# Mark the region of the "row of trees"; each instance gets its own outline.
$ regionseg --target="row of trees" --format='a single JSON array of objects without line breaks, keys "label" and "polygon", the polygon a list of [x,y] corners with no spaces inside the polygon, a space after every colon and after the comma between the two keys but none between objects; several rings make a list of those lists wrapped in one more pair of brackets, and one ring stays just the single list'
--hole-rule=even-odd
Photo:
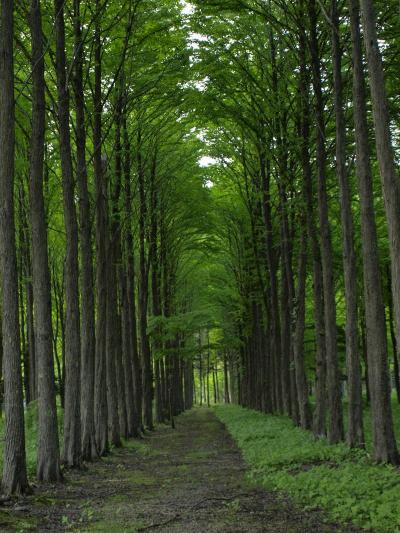
[{"label": "row of trees", "polygon": [[[344,439],[344,407],[348,409],[346,434],[350,447],[364,446],[363,388],[371,404],[375,460],[398,463],[391,408],[391,375],[400,394],[399,176],[397,162],[399,115],[396,75],[399,65],[394,2],[306,0],[290,3],[279,0],[203,0],[193,4],[171,0],[125,0],[122,6],[108,0],[1,1],[0,108],[0,222],[4,407],[5,417],[3,491],[8,494],[28,491],[25,451],[24,407],[35,400],[38,408],[37,480],[61,480],[61,463],[73,468],[107,453],[111,444],[116,446],[191,406],[216,400],[233,401],[270,413],[288,413],[295,423],[334,443]],[[212,166],[198,165],[205,153],[214,158]],[[63,417],[61,440],[56,419]]]},{"label": "row of trees", "polygon": [[[123,2],[73,0],[33,0],[18,2],[1,0],[0,133],[2,336],[5,426],[2,489],[5,494],[28,492],[24,426],[24,406],[36,400],[38,409],[37,480],[51,482],[62,479],[62,466],[77,467],[109,452],[110,445],[121,446],[123,438],[136,437],[159,422],[170,419],[193,403],[193,368],[186,343],[199,324],[190,313],[192,305],[188,280],[202,256],[208,223],[206,212],[210,192],[204,185],[204,170],[198,166],[201,144],[183,110],[183,102],[192,89],[187,80],[189,57],[186,28],[179,1],[127,0]],[[63,432],[59,436],[57,418],[63,416]]]},{"label": "row of trees", "polygon": [[217,234],[225,254],[228,283],[237,292],[230,299],[230,318],[222,323],[228,337],[237,339],[240,403],[266,412],[290,414],[296,424],[335,444],[345,438],[344,418],[347,418],[346,438],[351,447],[364,447],[363,410],[363,371],[372,414],[374,460],[398,464],[399,456],[395,438],[391,405],[392,375],[399,392],[400,300],[399,244],[400,240],[400,182],[397,162],[399,114],[396,69],[398,65],[398,20],[395,3],[366,0],[331,1],[303,0],[295,2],[247,0],[197,2],[192,16],[196,77],[203,85],[196,112],[208,118],[204,133],[210,152],[220,163],[212,172],[213,192],[220,216]]}]

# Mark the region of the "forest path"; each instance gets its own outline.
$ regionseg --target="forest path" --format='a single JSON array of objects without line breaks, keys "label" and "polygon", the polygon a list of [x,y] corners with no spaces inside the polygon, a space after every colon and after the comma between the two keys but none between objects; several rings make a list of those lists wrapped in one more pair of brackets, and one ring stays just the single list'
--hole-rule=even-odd
[{"label": "forest path", "polygon": [[324,523],[322,513],[301,511],[289,501],[266,491],[252,487],[245,479],[246,466],[237,447],[222,424],[211,409],[198,408],[177,417],[175,430],[167,426],[161,426],[155,431],[146,435],[142,441],[135,441],[88,468],[87,472],[69,472],[67,483],[57,487],[38,488],[33,496],[15,512],[21,519],[17,527],[6,531],[88,532],[127,533],[150,531],[189,533],[238,532],[269,532],[302,533],[344,531],[337,525]]}]

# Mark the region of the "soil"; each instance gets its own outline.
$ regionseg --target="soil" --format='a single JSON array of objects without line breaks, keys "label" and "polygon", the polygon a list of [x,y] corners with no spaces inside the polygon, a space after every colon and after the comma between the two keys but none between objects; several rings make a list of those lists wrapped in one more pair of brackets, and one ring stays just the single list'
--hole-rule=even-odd
[{"label": "soil", "polygon": [[356,529],[330,523],[321,511],[302,511],[290,499],[252,486],[246,479],[246,466],[236,445],[222,424],[211,409],[197,408],[178,417],[175,422],[176,429],[162,425],[139,441],[129,441],[124,448],[115,450],[107,457],[91,465],[84,471],[71,471],[66,474],[66,482],[56,486],[37,486],[33,495],[25,499],[4,504],[0,511],[0,532],[82,532],[133,533],[145,531],[187,533],[250,533],[254,532],[299,533],[350,532]]}]

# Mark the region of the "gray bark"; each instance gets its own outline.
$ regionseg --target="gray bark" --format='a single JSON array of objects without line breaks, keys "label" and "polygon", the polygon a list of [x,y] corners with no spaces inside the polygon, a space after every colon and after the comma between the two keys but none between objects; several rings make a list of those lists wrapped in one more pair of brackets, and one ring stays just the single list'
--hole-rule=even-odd
[{"label": "gray bark", "polygon": [[13,0],[1,0],[0,68],[0,240],[2,303],[2,328],[5,426],[4,441],[4,455],[2,485],[2,492],[6,494],[19,494],[29,491],[26,467],[23,398],[18,307],[18,291],[13,188],[14,184],[14,154],[15,148],[13,46],[13,14],[14,4]]},{"label": "gray bark", "polygon": [[[349,0],[353,49],[353,89],[356,150],[357,163],[356,167],[360,197],[364,286],[366,339],[368,371],[368,388],[370,392],[373,425],[374,457],[376,461],[397,463],[399,459],[394,433],[391,407],[385,315],[379,261],[377,231],[375,219],[372,171],[370,161],[370,150],[368,140],[368,127],[366,115],[366,101],[361,39],[359,23],[359,5],[358,0]],[[374,21],[369,20],[368,27]]]},{"label": "gray bark", "polygon": [[65,36],[64,15],[64,0],[54,0],[56,47],[56,64],[60,145],[64,214],[64,220],[66,232],[65,289],[66,310],[65,329],[65,394],[64,417],[64,461],[67,466],[76,467],[81,466],[81,434],[80,411],[80,325],[79,294],[78,241],[78,228],[74,196],[74,182],[71,151],[69,114],[70,110],[69,93],[66,72]]},{"label": "gray bark", "polygon": [[31,0],[30,19],[32,50],[32,128],[30,152],[30,177],[29,181],[32,259],[32,274],[34,309],[35,352],[38,368],[38,440],[37,477],[39,481],[53,482],[61,479],[55,388],[55,377],[54,373],[52,317],[50,272],[48,258],[48,245],[43,187],[44,144],[45,128],[45,92],[43,42],[40,0]]}]

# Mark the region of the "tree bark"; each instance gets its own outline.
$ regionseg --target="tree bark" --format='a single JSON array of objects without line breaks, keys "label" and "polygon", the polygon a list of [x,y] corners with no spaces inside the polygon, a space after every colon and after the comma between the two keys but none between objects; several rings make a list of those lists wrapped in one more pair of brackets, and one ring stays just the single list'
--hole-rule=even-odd
[{"label": "tree bark", "polygon": [[313,84],[316,101],[315,111],[316,115],[316,150],[318,197],[318,207],[320,231],[320,242],[322,266],[324,303],[325,330],[327,373],[328,421],[328,439],[331,444],[336,443],[343,439],[343,423],[337,348],[336,307],[332,251],[331,233],[329,219],[327,188],[324,105],[322,89],[320,56],[317,32],[317,16],[315,0],[309,0],[310,40],[311,61],[313,76]]},{"label": "tree bark", "polygon": [[400,214],[400,184],[399,177],[395,164],[395,156],[392,143],[388,100],[385,87],[384,69],[377,34],[374,4],[372,0],[361,0],[361,9],[364,34],[364,40],[368,66],[375,134],[376,148],[388,226],[391,267],[393,300],[397,345],[400,350]]},{"label": "tree bark", "polygon": [[304,184],[303,190],[306,209],[306,219],[307,231],[310,241],[312,257],[313,277],[313,288],[315,335],[316,349],[316,373],[315,392],[316,404],[313,416],[313,432],[317,438],[326,436],[326,353],[324,319],[323,286],[321,259],[318,237],[318,230],[315,218],[314,200],[311,163],[310,158],[310,106],[308,89],[309,83],[309,74],[307,66],[306,41],[304,29],[300,28],[299,50],[300,68],[300,78],[299,83],[301,102],[300,135],[302,139],[301,148],[301,155]]},{"label": "tree bark", "polygon": [[82,457],[81,452],[80,395],[80,331],[78,245],[78,229],[74,196],[74,183],[71,150],[69,113],[70,109],[68,83],[66,73],[65,33],[64,16],[64,0],[54,0],[56,47],[56,65],[60,145],[64,214],[64,220],[66,232],[65,287],[66,309],[65,338],[65,365],[66,369],[65,380],[64,435],[64,461],[67,466],[74,467],[80,466]]},{"label": "tree bark", "polygon": [[[156,175],[152,171],[151,180],[151,193],[150,240],[151,276],[152,298],[152,307],[153,316],[158,319],[162,316],[160,286],[160,263],[158,251],[158,197]],[[155,331],[155,338],[153,342],[154,351],[156,352],[154,364],[155,368],[155,384],[156,392],[155,396],[156,402],[156,414],[158,423],[163,422],[163,415],[164,409],[161,388],[159,357],[158,353],[161,347],[160,339],[161,333],[159,325]],[[157,149],[152,157],[157,158]]]},{"label": "tree bark", "polygon": [[307,264],[307,237],[306,230],[303,230],[301,238],[297,292],[296,297],[296,323],[293,338],[294,359],[295,367],[296,383],[299,411],[300,426],[304,429],[309,429],[311,425],[311,413],[308,398],[308,387],[305,370],[304,361],[304,342],[305,320],[305,302],[306,286]]},{"label": "tree bark", "polygon": [[96,225],[95,229],[96,237],[96,284],[97,306],[95,364],[95,389],[94,393],[95,415],[95,424],[97,451],[101,457],[109,452],[108,438],[108,421],[106,349],[107,311],[107,247],[108,227],[107,204],[107,193],[105,181],[106,162],[102,160],[102,104],[101,81],[101,58],[100,13],[100,1],[96,0],[95,47],[95,76],[94,99],[94,115],[93,138],[94,150],[93,157],[96,205]]},{"label": "tree bark", "polygon": [[231,400],[230,396],[229,387],[229,378],[228,367],[227,358],[227,354],[224,350],[223,360],[224,370],[224,399],[225,403],[229,404]]},{"label": "tree bark", "polygon": [[393,305],[391,289],[391,279],[390,268],[388,265],[387,271],[388,297],[389,324],[389,328],[392,346],[393,352],[393,370],[396,392],[398,403],[400,403],[400,374],[399,361],[397,351],[397,342],[395,332],[394,320],[393,313]]},{"label": "tree bark", "polygon": [[[124,359],[127,397],[128,425],[128,431],[134,436],[138,436],[142,425],[141,407],[142,405],[142,392],[141,369],[138,351],[137,334],[136,306],[135,297],[135,272],[134,245],[132,231],[132,207],[131,184],[131,159],[130,155],[131,147],[127,126],[126,113],[124,109],[123,120],[124,164],[125,212],[127,221],[126,225],[125,236],[126,271],[125,275],[127,315],[126,317],[128,332],[127,346],[129,345],[129,353],[127,352]],[[133,386],[132,397],[131,391]]]},{"label": "tree bark", "polygon": [[117,344],[116,333],[117,335],[117,326],[116,322],[117,316],[117,301],[116,284],[117,282],[115,268],[115,249],[113,245],[113,234],[108,235],[107,272],[107,296],[106,319],[106,374],[107,392],[108,424],[109,440],[113,446],[118,447],[122,446],[120,435],[120,429],[118,409],[117,384],[117,358],[118,356],[116,352]]},{"label": "tree bark", "polygon": [[30,153],[30,177],[29,181],[32,252],[32,274],[35,330],[35,351],[38,368],[38,436],[37,477],[39,481],[53,482],[61,479],[58,430],[54,378],[54,372],[51,291],[51,286],[48,256],[48,244],[46,224],[46,217],[43,193],[44,148],[45,130],[45,91],[43,41],[40,0],[31,0],[30,13],[30,23],[32,50],[32,127]]},{"label": "tree bark", "polygon": [[139,243],[140,247],[139,268],[139,272],[140,276],[139,281],[139,318],[140,341],[142,361],[142,383],[144,424],[149,430],[153,430],[152,399],[152,378],[151,357],[149,341],[147,330],[148,285],[148,271],[146,258],[145,241],[146,217],[146,206],[145,175],[141,152],[142,148],[141,133],[139,128],[138,136],[137,159],[138,182],[139,196]]},{"label": "tree bark", "polygon": [[339,17],[337,0],[332,0],[332,46],[334,93],[334,103],[336,123],[336,173],[338,178],[340,191],[341,215],[343,247],[343,262],[346,312],[346,352],[348,399],[348,426],[347,441],[350,447],[364,446],[363,414],[362,407],[361,370],[359,352],[358,323],[357,294],[357,277],[356,256],[354,242],[354,230],[351,205],[351,194],[346,165],[346,134],[345,119],[343,107],[343,86],[341,70],[342,66],[342,54],[339,31]]},{"label": "tree bark", "polygon": [[77,160],[76,167],[79,199],[81,274],[81,327],[82,331],[81,350],[81,410],[82,432],[82,460],[90,461],[98,456],[95,438],[94,411],[94,383],[95,361],[95,330],[93,265],[91,231],[91,212],[89,195],[86,156],[86,142],[85,109],[83,81],[83,46],[80,10],[80,0],[74,0],[74,33],[75,41],[74,45],[75,51],[74,74],[73,78],[74,86],[76,121],[76,156]]},{"label": "tree bark", "polygon": [[[349,0],[351,23],[353,66],[353,89],[356,154],[356,168],[360,198],[364,288],[364,296],[368,374],[368,387],[370,392],[373,424],[374,457],[376,461],[398,463],[399,459],[394,433],[391,406],[385,314],[379,265],[378,243],[374,207],[374,201],[372,171],[370,161],[370,150],[368,140],[368,127],[366,111],[366,100],[360,28],[359,23],[359,7],[358,0]],[[372,37],[366,31],[366,40]]]},{"label": "tree bark", "polygon": [[13,189],[14,185],[15,120],[14,93],[13,50],[13,16],[14,2],[10,0],[1,0],[0,69],[0,240],[2,303],[2,327],[5,425],[4,442],[4,455],[2,485],[2,492],[6,494],[19,494],[29,491],[26,468],[24,421],[18,306],[18,290]]},{"label": "tree bark", "polygon": [[[107,398],[108,408],[109,438],[112,444],[117,447],[121,447],[121,428],[124,432],[126,424],[126,409],[122,403],[120,395],[124,395],[125,382],[121,380],[117,388],[118,381],[121,377],[120,368],[122,363],[119,340],[121,336],[118,332],[120,325],[120,318],[118,313],[117,276],[117,266],[121,260],[119,207],[118,206],[121,188],[122,176],[121,153],[121,95],[118,95],[116,106],[115,168],[115,183],[113,184],[111,179],[108,187],[110,199],[109,212],[111,213],[107,243],[108,243],[107,264],[107,311],[106,315],[107,321],[107,353],[106,357],[107,375]],[[120,423],[121,419],[120,414],[123,418],[121,427]]]}]

